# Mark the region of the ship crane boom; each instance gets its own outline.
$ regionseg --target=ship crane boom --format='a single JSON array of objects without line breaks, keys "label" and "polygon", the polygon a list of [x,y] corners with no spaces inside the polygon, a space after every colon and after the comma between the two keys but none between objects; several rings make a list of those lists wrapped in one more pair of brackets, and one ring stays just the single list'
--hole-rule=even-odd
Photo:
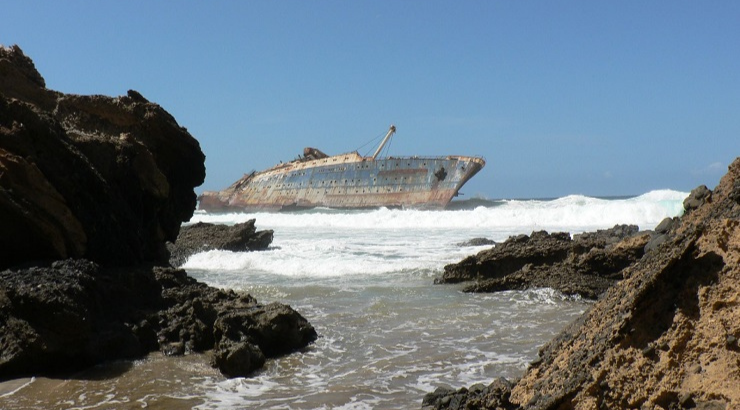
[{"label": "ship crane boom", "polygon": [[391,125],[387,133],[381,143],[372,157],[373,160],[375,160],[391,136],[395,133],[396,129],[395,125]]}]

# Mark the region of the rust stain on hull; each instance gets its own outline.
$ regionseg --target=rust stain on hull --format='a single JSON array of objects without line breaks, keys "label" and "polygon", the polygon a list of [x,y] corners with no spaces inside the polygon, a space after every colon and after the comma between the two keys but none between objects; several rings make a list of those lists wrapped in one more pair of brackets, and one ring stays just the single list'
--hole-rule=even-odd
[{"label": "rust stain on hull", "polygon": [[485,166],[485,159],[478,157],[457,156],[437,157],[390,157],[386,158],[364,157],[354,152],[333,156],[313,157],[278,165],[267,170],[246,175],[223,191],[203,193],[199,199],[199,208],[213,212],[269,210],[274,211],[318,207],[343,208],[370,208],[385,207],[435,209],[444,208],[466,182]]}]

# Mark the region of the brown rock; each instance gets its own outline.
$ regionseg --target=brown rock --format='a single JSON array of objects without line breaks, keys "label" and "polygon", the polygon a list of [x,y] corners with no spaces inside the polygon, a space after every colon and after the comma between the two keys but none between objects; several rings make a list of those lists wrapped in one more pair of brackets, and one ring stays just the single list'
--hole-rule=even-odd
[{"label": "brown rock", "polygon": [[103,264],[133,265],[146,261],[167,263],[164,241],[175,241],[181,223],[191,218],[197,200],[193,188],[201,184],[205,176],[204,157],[197,141],[163,109],[132,91],[121,97],[67,95],[48,89],[31,61],[18,47],[0,48],[0,200],[0,222],[4,228],[0,240],[0,268],[32,260],[83,257]]},{"label": "brown rock", "polygon": [[[573,407],[599,405],[609,408],[644,407],[648,408],[676,406],[691,401],[699,407],[718,399],[730,407],[740,406],[740,373],[737,368],[738,352],[726,349],[727,330],[740,328],[740,207],[735,195],[740,179],[740,157],[730,166],[729,171],[707,201],[682,218],[676,232],[660,251],[649,254],[625,272],[626,279],[613,288],[583,317],[542,349],[543,364],[530,370],[512,390],[511,400],[519,404],[530,403],[532,408]],[[597,387],[602,384],[610,386],[608,391]]]},{"label": "brown rock", "polygon": [[[649,253],[622,272],[625,279],[609,289],[592,308],[541,349],[539,359],[511,389],[509,400],[516,408],[537,409],[611,408],[740,408],[740,369],[740,353],[731,343],[740,328],[740,158],[736,158],[709,199],[680,219],[679,225],[668,232],[668,240],[657,251]],[[500,405],[482,403],[470,408],[495,408]]]}]

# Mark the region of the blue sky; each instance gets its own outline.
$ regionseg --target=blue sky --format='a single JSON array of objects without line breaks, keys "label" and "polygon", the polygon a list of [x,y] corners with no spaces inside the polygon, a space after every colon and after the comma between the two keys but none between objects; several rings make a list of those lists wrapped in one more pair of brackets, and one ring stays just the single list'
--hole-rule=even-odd
[{"label": "blue sky", "polygon": [[391,155],[484,155],[488,165],[461,190],[467,196],[480,195],[490,198],[538,198],[579,194],[596,196],[641,194],[658,188],[688,191],[701,183],[713,188],[734,158],[740,155],[740,1],[654,1],[207,1],[153,1],[3,1],[0,45],[17,44],[32,58],[51,89],[78,94],[124,95],[131,88],[164,107],[199,140],[206,157],[207,177],[199,191],[224,188],[247,172],[295,158],[305,146],[314,146],[330,154],[354,151],[395,124],[398,130],[391,147]]}]

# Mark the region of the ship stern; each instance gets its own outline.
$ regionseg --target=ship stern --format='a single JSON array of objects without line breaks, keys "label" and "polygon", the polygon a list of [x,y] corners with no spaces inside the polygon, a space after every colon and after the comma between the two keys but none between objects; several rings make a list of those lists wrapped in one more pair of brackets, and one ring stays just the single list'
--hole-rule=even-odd
[{"label": "ship stern", "polygon": [[204,191],[198,198],[198,209],[203,210],[209,212],[221,212],[225,211],[230,208],[228,200],[223,200],[219,192],[211,191]]}]

